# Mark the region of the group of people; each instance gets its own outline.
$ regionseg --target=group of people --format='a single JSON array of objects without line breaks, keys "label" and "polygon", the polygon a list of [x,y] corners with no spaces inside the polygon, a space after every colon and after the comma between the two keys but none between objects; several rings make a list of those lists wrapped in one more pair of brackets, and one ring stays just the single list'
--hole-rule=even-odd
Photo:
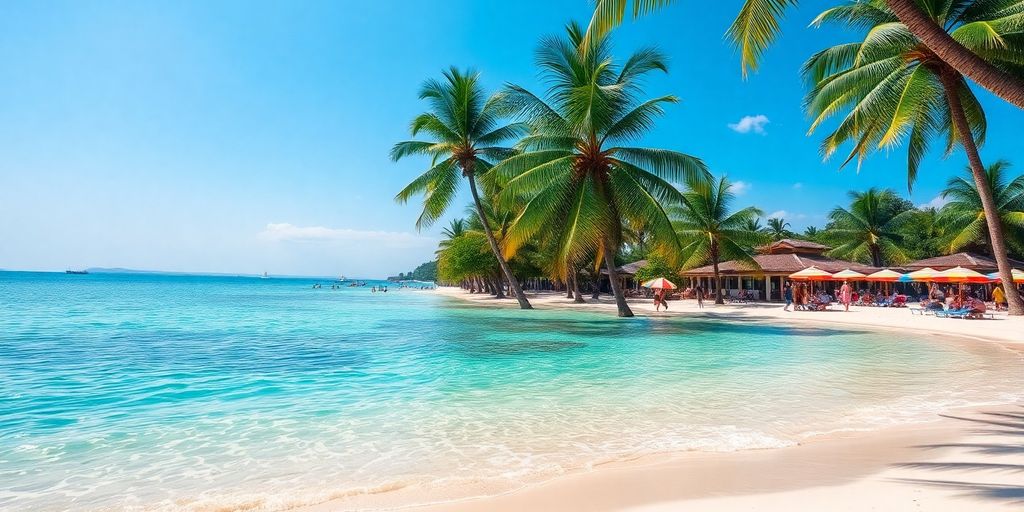
[{"label": "group of people", "polygon": [[[955,293],[951,286],[943,291],[936,283],[932,283],[927,298],[920,303],[923,309],[938,311],[945,310],[968,310],[973,314],[984,314],[987,310],[987,305],[981,296],[973,291],[960,287]],[[992,299],[997,311],[1007,307],[1006,298],[1001,286],[997,283],[992,293]]]},{"label": "group of people", "polygon": [[[793,306],[794,310],[822,310],[833,302],[833,297],[822,288],[816,290],[806,283],[796,283],[786,282],[784,287],[785,311],[790,311],[790,306]],[[838,294],[838,299],[844,306],[847,311],[852,300],[852,289],[845,280]]]}]

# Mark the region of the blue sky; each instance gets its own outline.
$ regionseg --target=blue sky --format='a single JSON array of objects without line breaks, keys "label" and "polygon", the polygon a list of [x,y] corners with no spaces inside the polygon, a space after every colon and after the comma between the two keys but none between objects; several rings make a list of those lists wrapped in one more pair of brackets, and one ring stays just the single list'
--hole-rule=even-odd
[{"label": "blue sky", "polygon": [[[396,205],[392,196],[427,163],[411,159],[394,165],[387,158],[390,145],[407,137],[408,121],[425,107],[415,96],[420,83],[450,65],[479,69],[490,89],[509,81],[540,91],[533,55],[539,37],[559,32],[570,18],[585,22],[591,9],[588,0],[497,2],[456,0],[444,2],[26,2],[6,4],[0,27],[0,268],[50,270],[94,266],[218,272],[379,276],[404,271],[432,257],[440,226],[416,234],[417,204]],[[741,183],[740,202],[783,214],[797,228],[824,223],[825,214],[851,190],[879,186],[905,193],[905,151],[873,155],[862,168],[838,169],[838,161],[823,163],[817,150],[822,133],[807,137],[799,65],[817,49],[853,38],[832,29],[807,29],[807,22],[829,2],[809,1],[788,16],[783,39],[768,52],[761,71],[743,82],[735,53],[722,36],[737,6],[684,1],[658,15],[628,23],[614,35],[616,54],[655,44],[671,57],[671,73],[647,81],[650,96],[672,93],[681,97],[643,144],[684,151],[704,158],[714,171]],[[981,156],[1021,163],[1020,112],[984,92],[978,92],[989,114],[989,137]],[[966,164],[961,153],[944,160],[938,150],[927,159],[911,199],[919,205],[934,200],[947,178]],[[468,200],[467,192],[452,211],[459,216]]]}]

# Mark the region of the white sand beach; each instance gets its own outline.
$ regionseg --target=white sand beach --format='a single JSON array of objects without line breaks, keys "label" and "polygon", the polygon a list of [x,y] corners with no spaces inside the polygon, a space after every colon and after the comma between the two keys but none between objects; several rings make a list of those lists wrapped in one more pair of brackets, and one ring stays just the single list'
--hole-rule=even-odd
[{"label": "white sand beach", "polygon": [[[414,506],[409,510],[436,512],[507,511],[631,511],[635,512],[700,511],[818,511],[909,510],[950,511],[1019,510],[1024,507],[1024,403],[959,410],[936,416],[932,422],[873,431],[822,435],[794,447],[726,453],[694,452],[653,456],[578,472],[496,496],[443,502],[452,492],[399,491],[329,502],[310,508],[314,511],[388,508],[404,508],[407,503],[434,501],[434,505]],[[670,312],[654,312],[650,301],[630,300],[635,314],[651,317],[718,317],[795,325],[845,324],[869,328],[932,333],[936,336],[1005,346],[1008,357],[1020,358],[1024,347],[1024,319],[1000,315],[992,320],[962,320],[913,315],[905,309],[867,308],[854,307],[848,312],[786,312],[777,304],[706,305],[700,310],[694,301],[672,301]],[[574,304],[562,294],[546,293],[529,297],[536,308],[578,308],[606,310],[614,315],[614,305],[607,296],[597,304]],[[443,288],[438,293],[493,306],[497,300],[485,295],[472,295],[456,288]],[[500,302],[514,308],[514,300]]]}]

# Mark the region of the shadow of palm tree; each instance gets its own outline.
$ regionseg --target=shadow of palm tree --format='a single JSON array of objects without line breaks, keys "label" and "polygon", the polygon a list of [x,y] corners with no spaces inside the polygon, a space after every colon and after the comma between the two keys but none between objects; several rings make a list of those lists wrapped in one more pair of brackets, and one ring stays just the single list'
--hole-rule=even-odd
[{"label": "shadow of palm tree", "polygon": [[[1024,482],[1017,484],[995,483],[983,481],[962,481],[920,478],[898,478],[891,481],[912,485],[935,487],[961,492],[967,496],[1014,505],[1024,505]],[[941,416],[969,423],[977,427],[966,431],[970,435],[981,435],[1007,437],[1024,436],[1024,414],[1013,412],[985,412],[982,418],[976,418],[948,415]],[[896,467],[939,472],[948,471],[968,472],[972,475],[977,474],[977,480],[984,480],[986,475],[1024,472],[1024,465],[1018,464],[997,463],[970,461],[954,462],[910,462],[895,464]],[[965,450],[971,453],[993,456],[1023,454],[1024,444],[1015,439],[1010,441],[977,443],[952,443],[921,445],[914,447],[923,450],[932,450],[950,448]]]}]

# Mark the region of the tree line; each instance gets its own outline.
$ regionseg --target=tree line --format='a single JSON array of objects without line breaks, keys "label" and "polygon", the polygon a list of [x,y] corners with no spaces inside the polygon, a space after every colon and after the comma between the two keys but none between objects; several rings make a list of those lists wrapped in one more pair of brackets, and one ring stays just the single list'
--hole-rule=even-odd
[{"label": "tree line", "polygon": [[[569,22],[563,35],[543,38],[535,56],[548,90],[539,93],[511,83],[493,94],[484,93],[477,73],[451,68],[424,83],[419,93],[430,109],[412,119],[411,135],[429,137],[397,143],[390,154],[394,160],[416,155],[429,157],[430,166],[395,197],[400,203],[421,195],[424,203],[416,228],[428,227],[447,212],[463,182],[471,191],[473,215],[450,227],[438,252],[438,278],[453,280],[484,276],[498,296],[507,288],[525,310],[531,307],[519,283],[523,277],[545,275],[572,285],[579,300],[579,278],[606,270],[620,316],[632,316],[615,271],[623,259],[643,253],[679,270],[709,264],[730,260],[752,261],[752,248],[787,230],[784,219],[769,219],[765,229],[755,226],[763,213],[752,207],[735,209],[728,179],[714,176],[699,157],[670,149],[636,146],[676,96],[646,97],[642,82],[644,75],[668,72],[665,56],[655,48],[644,48],[616,61],[609,46],[610,29],[623,18],[627,1],[601,0],[588,29]],[[946,194],[953,200],[939,211],[920,211],[890,190],[852,191],[849,205],[831,211],[828,224],[803,235],[831,243],[834,256],[882,265],[897,264],[915,255],[972,247],[996,258],[1013,315],[1024,311],[1009,274],[1009,251],[1020,252],[1020,179],[1004,180],[1006,162],[984,168],[979,152],[986,132],[985,113],[964,75],[982,83],[968,63],[948,60],[949,48],[936,48],[948,38],[1006,79],[1024,78],[1024,2],[988,0],[952,2],[891,0],[850,2],[824,11],[814,24],[838,23],[863,35],[861,40],[824,49],[809,58],[802,70],[808,85],[806,108],[812,119],[810,134],[827,125],[834,127],[821,143],[825,159],[844,146],[853,146],[844,161],[862,163],[872,152],[906,146],[908,189],[916,182],[920,161],[933,142],[943,141],[947,155],[963,149],[969,163],[967,177],[950,181]],[[776,21],[790,1],[747,0],[731,31],[747,66],[754,64],[777,30]],[[635,16],[670,2],[633,0]],[[947,38],[937,38],[918,15],[942,31]]]}]

